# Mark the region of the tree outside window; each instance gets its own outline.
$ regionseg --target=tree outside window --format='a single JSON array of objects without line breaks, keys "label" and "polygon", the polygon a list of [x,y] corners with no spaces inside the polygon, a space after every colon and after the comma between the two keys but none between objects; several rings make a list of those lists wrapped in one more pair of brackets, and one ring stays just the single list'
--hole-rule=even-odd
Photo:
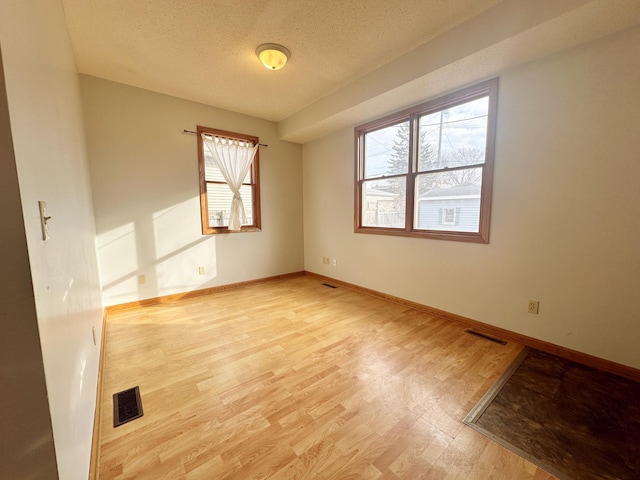
[{"label": "tree outside window", "polygon": [[356,128],[356,232],[412,236],[488,243],[497,87],[499,81],[495,79],[434,100],[402,112],[382,118]]}]

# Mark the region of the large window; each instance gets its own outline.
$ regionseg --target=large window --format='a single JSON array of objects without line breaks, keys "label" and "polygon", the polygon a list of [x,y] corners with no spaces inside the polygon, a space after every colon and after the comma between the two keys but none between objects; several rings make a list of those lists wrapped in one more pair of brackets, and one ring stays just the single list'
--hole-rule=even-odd
[{"label": "large window", "polygon": [[356,127],[356,193],[355,198],[356,232],[420,237],[488,243],[498,80],[496,78],[395,114]]},{"label": "large window", "polygon": [[[225,142],[232,140],[238,140],[241,147],[252,144],[257,146],[259,142],[258,137],[231,132],[224,131],[198,126],[197,130],[200,185],[200,195],[202,226],[202,234],[229,233],[229,219],[234,195],[221,170],[214,160],[210,151],[205,147],[202,133],[208,141],[214,140]],[[239,231],[259,231],[261,227],[260,206],[259,171],[259,152],[256,152],[250,167],[239,189],[247,221],[243,221]]]}]

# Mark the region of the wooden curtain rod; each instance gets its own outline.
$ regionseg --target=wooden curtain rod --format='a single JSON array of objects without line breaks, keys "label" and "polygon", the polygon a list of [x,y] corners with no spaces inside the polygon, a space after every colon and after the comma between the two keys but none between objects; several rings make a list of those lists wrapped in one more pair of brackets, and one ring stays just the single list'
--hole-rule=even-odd
[{"label": "wooden curtain rod", "polygon": [[[183,133],[185,134],[196,135],[197,137],[197,132],[184,129],[183,128]],[[265,144],[259,143],[258,146],[268,147],[268,144]],[[218,136],[220,138],[226,138],[228,137],[224,137]],[[210,135],[213,136],[215,135]]]}]

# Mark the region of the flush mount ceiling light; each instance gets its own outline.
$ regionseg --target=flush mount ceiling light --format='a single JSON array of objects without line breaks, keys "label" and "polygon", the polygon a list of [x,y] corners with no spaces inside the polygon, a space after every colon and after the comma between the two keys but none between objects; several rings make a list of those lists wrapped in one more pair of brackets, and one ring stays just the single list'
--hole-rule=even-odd
[{"label": "flush mount ceiling light", "polygon": [[290,56],[289,50],[280,45],[272,43],[261,44],[256,50],[256,53],[263,65],[270,70],[278,70],[284,67]]}]

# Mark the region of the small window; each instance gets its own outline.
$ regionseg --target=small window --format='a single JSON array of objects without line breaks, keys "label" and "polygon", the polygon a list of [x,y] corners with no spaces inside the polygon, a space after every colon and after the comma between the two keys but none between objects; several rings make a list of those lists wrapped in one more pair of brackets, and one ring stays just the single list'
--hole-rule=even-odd
[{"label": "small window", "polygon": [[442,211],[442,219],[441,224],[444,225],[456,225],[456,220],[457,216],[456,213],[458,209],[454,208],[443,208]]},{"label": "small window", "polygon": [[[229,218],[234,195],[221,170],[217,165],[208,149],[204,147],[203,132],[207,138],[216,139],[225,142],[229,140],[238,140],[241,146],[259,144],[258,137],[237,133],[197,126],[201,213],[202,229],[203,234],[229,233]],[[239,231],[243,232],[252,231],[259,231],[261,227],[259,174],[259,150],[253,158],[251,165],[239,189],[247,221],[243,221]]]},{"label": "small window", "polygon": [[409,236],[488,243],[498,79],[494,79],[395,114],[356,127],[356,180],[355,191],[356,217],[355,232],[362,233]]}]

